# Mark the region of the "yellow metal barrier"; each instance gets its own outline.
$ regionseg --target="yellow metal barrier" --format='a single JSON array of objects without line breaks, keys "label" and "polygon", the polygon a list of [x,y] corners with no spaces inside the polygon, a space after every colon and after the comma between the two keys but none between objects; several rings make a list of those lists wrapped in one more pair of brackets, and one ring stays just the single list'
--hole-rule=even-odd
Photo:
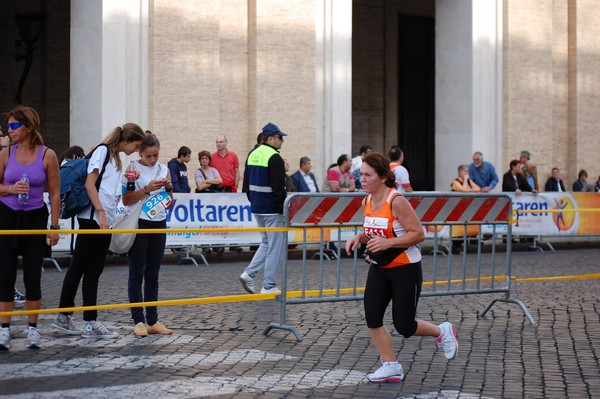
[{"label": "yellow metal barrier", "polygon": [[[0,312],[0,316],[9,316],[36,314],[50,314],[64,312],[70,312],[90,310],[102,310],[119,309],[136,307],[159,306],[174,306],[204,304],[258,301],[275,299],[279,295],[274,293],[267,294],[247,294],[183,299],[146,302],[100,305],[84,307],[56,308],[32,310],[24,310]],[[287,292],[287,298],[314,297],[321,295],[350,294],[356,292],[363,292],[365,287],[360,287],[356,289],[351,288],[320,290],[292,291]],[[522,282],[536,282],[559,281],[590,279],[595,279],[600,278],[600,273],[595,274],[576,275],[566,276],[540,277],[519,278],[511,277],[511,281]],[[466,282],[471,282],[495,280],[502,280],[507,278],[507,276],[496,276],[494,277],[486,277],[467,279]],[[446,279],[435,282],[433,281],[427,282],[423,282],[423,286],[436,284],[447,283]],[[450,283],[462,283],[466,280],[460,279],[458,280],[450,280]]]}]

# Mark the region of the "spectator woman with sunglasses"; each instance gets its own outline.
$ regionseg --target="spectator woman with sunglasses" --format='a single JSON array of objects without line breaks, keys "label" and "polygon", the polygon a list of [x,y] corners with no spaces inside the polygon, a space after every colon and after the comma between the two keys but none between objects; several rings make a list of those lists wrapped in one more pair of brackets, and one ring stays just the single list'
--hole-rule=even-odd
[{"label": "spectator woman with sunglasses", "polygon": [[[0,311],[12,311],[14,307],[14,286],[16,281],[18,255],[22,256],[23,277],[26,297],[25,305],[28,310],[36,310],[41,308],[41,279],[42,263],[47,244],[56,245],[59,239],[58,233],[59,195],[59,169],[57,156],[54,151],[45,146],[39,128],[41,122],[38,114],[32,107],[18,106],[7,114],[8,130],[13,146],[3,149],[0,154],[0,230],[20,230],[27,229],[46,230],[48,221],[48,209],[44,199],[44,186],[48,187],[51,212],[51,223],[49,232],[44,235],[0,235],[0,252],[3,258],[0,268]],[[28,315],[28,321],[26,347],[31,348],[40,348],[40,335],[37,328],[38,314]],[[11,348],[11,316],[1,316],[0,349],[7,350]],[[22,178],[27,174],[28,182]]]}]

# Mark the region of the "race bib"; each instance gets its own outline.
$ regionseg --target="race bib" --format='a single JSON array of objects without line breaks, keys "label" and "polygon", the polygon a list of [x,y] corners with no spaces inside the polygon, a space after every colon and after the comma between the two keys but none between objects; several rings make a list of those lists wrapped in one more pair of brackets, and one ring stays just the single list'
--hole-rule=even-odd
[{"label": "race bib", "polygon": [[172,201],[170,195],[165,191],[161,191],[156,194],[152,196],[147,200],[145,202],[142,207],[142,211],[152,219],[162,211],[170,206]]},{"label": "race bib", "polygon": [[386,237],[385,233],[387,229],[389,220],[387,218],[373,217],[365,217],[364,226],[364,232],[365,236],[370,238],[375,237]]}]

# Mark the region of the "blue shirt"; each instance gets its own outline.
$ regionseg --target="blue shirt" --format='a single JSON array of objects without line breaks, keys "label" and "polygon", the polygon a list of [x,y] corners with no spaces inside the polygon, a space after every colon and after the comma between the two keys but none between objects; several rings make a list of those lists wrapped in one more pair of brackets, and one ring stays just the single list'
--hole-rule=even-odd
[{"label": "blue shirt", "polygon": [[497,174],[493,165],[489,162],[483,161],[481,168],[476,168],[473,162],[469,166],[469,176],[476,184],[482,188],[487,187],[493,189],[497,184],[499,180]]}]

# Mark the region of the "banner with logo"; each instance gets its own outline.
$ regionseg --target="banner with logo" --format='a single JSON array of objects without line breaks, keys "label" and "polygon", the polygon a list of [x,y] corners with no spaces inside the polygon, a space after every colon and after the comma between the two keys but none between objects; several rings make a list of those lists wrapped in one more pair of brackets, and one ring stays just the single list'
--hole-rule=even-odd
[{"label": "banner with logo", "polygon": [[[550,236],[561,235],[585,235],[600,234],[600,213],[593,211],[587,213],[585,209],[600,209],[600,193],[574,192],[545,192],[537,195],[527,193],[518,196],[513,193],[507,193],[512,197],[513,210],[527,211],[518,215],[518,223],[513,226],[513,234]],[[554,212],[544,212],[550,209]],[[577,210],[583,210],[580,212],[573,212]]]},{"label": "banner with logo", "polygon": [[[600,193],[552,193],[547,192],[536,195],[525,193],[518,196],[513,193],[506,193],[511,197],[514,209],[528,211],[518,216],[518,224],[513,224],[513,235],[567,236],[600,234],[600,212],[572,212],[572,210],[600,208]],[[205,194],[186,194],[176,193],[174,197],[173,205],[167,212],[167,228],[188,229],[219,228],[253,228],[257,227],[245,194],[237,193]],[[260,232],[184,232],[167,234],[167,246],[216,245],[256,245],[260,243]],[[71,243],[71,235],[62,234],[58,245],[52,248],[56,251],[68,251]],[[338,241],[338,228],[326,228],[323,233],[323,241]],[[307,242],[319,242],[321,238],[321,229],[309,229],[306,234]],[[288,234],[289,242],[303,242],[303,229],[295,229]],[[345,227],[340,230],[340,239],[344,241],[352,237],[355,232],[354,227]],[[449,238],[449,227],[441,225],[437,227],[439,237]],[[469,226],[466,234],[474,236],[478,235],[479,226]],[[458,237],[463,235],[463,227],[457,226],[452,229],[452,235]],[[71,220],[60,220],[61,229],[71,229]],[[492,233],[492,225],[482,225],[482,234]],[[496,225],[496,234],[506,233],[506,225]],[[433,225],[425,228],[427,238],[433,238]],[[118,214],[126,213],[125,207],[121,203],[117,210]],[[555,214],[547,210],[558,210]],[[75,221],[75,229],[79,227]]]}]

